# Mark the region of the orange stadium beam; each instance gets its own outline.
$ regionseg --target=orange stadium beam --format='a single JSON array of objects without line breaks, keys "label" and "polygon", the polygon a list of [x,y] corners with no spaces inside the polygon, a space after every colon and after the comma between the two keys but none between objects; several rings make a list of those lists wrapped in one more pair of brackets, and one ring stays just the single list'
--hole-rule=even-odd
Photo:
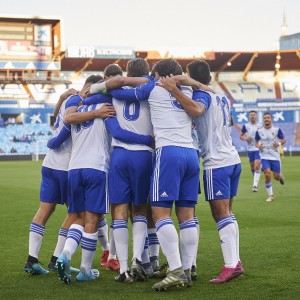
[{"label": "orange stadium beam", "polygon": [[214,75],[216,81],[218,82],[218,79],[219,73],[226,69],[227,67],[231,65],[231,64],[237,57],[241,55],[241,52],[238,52],[236,53],[229,59],[217,70],[216,69],[215,75],[215,77]]},{"label": "orange stadium beam", "polygon": [[246,81],[247,81],[247,77],[248,73],[250,70],[252,66],[255,59],[256,58],[258,57],[258,52],[255,52],[252,56],[247,65],[244,71],[243,72],[243,80]]},{"label": "orange stadium beam", "polygon": [[93,59],[94,58],[90,58],[84,65],[84,66],[77,71],[76,71],[75,75],[76,73],[76,76],[79,76],[91,63],[92,65]]}]

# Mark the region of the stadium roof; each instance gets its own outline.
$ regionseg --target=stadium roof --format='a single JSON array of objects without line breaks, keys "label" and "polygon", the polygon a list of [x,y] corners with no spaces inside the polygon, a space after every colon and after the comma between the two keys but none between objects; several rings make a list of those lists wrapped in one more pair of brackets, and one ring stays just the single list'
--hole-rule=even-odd
[{"label": "stadium roof", "polygon": [[[251,71],[278,71],[283,71],[300,70],[300,49],[298,50],[288,50],[264,52],[210,52],[207,56],[199,58],[206,61],[209,63],[212,72],[218,73],[223,72],[243,72],[247,73]],[[107,64],[118,63],[124,71],[126,69],[126,65],[129,59],[107,59],[85,58],[69,58],[62,56],[61,65],[61,71],[75,71],[79,72],[84,71],[103,71]],[[146,59],[151,67],[158,61],[164,58],[171,58],[169,57],[162,57],[158,51],[136,51],[136,57],[140,57]],[[174,57],[182,66],[184,71],[188,63],[198,58],[178,58]]]},{"label": "stadium roof", "polygon": [[56,24],[61,22],[61,18],[57,17],[49,17],[31,16],[27,16],[9,15],[1,15],[0,17],[0,21],[3,22],[12,23],[10,22],[19,23],[27,23],[29,24],[33,22],[37,24],[49,24],[56,25]]}]

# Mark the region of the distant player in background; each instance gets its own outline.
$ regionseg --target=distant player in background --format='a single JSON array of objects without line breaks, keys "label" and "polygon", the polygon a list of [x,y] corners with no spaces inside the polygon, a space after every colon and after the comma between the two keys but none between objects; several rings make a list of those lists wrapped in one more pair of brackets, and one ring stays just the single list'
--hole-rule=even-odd
[{"label": "distant player in background", "polygon": [[260,177],[261,171],[261,167],[260,154],[259,150],[255,145],[255,135],[257,130],[263,126],[257,122],[257,115],[256,111],[252,110],[249,114],[249,118],[250,122],[247,124],[243,125],[240,136],[240,139],[246,141],[247,143],[247,152],[252,174],[253,174],[253,185],[252,189],[254,193],[258,191],[258,185]]},{"label": "distant player in background", "polygon": [[265,186],[267,190],[268,195],[267,202],[272,202],[275,198],[273,194],[273,190],[271,178],[271,172],[272,170],[274,179],[278,181],[283,185],[285,182],[284,178],[281,172],[281,165],[279,149],[279,145],[285,145],[286,141],[285,137],[281,129],[273,126],[272,123],[272,117],[270,113],[266,112],[263,117],[264,126],[256,131],[255,142],[256,147],[260,150],[261,156],[262,170],[265,176]]},{"label": "distant player in background", "polygon": [[[195,117],[194,121],[198,136],[203,162],[203,167],[204,171],[203,176],[205,195],[206,200],[209,202],[212,214],[217,226],[220,238],[221,246],[225,265],[223,266],[220,275],[213,279],[209,283],[216,284],[227,282],[243,274],[243,269],[239,255],[239,233],[238,224],[232,211],[233,197],[237,195],[238,186],[241,170],[241,164],[239,155],[232,143],[231,132],[232,120],[230,112],[230,102],[224,94],[214,94],[210,92],[205,92],[201,90],[195,90],[193,93],[193,100],[176,98],[187,112],[191,115]],[[211,82],[211,78],[209,65],[204,61],[197,60],[187,65],[187,70],[189,75],[193,80],[184,76],[172,77],[161,80],[161,84],[176,96],[180,92],[176,84],[191,85],[197,87],[197,82],[207,85]]]}]

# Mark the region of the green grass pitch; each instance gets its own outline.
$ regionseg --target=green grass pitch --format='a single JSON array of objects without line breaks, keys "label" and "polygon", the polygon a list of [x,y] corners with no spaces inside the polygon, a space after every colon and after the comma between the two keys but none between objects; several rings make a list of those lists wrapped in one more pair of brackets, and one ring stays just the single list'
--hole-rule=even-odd
[{"label": "green grass pitch", "polygon": [[[114,282],[115,273],[106,270],[99,266],[101,252],[99,246],[92,266],[99,269],[101,273],[100,278],[92,282],[84,283],[79,283],[74,280],[70,285],[62,284],[55,273],[45,276],[33,276],[24,272],[23,267],[28,254],[28,234],[31,221],[39,205],[39,188],[41,176],[41,162],[22,161],[10,162],[0,162],[0,204],[1,208],[0,229],[1,242],[0,261],[1,266],[0,279],[0,299],[86,299],[204,299],[300,299],[300,261],[299,257],[300,241],[300,174],[299,170],[300,162],[300,157],[286,157],[282,159],[283,171],[287,183],[283,186],[273,180],[273,188],[276,199],[273,203],[266,202],[267,195],[264,185],[263,174],[260,181],[258,194],[252,192],[252,179],[247,160],[242,157],[243,168],[238,195],[235,200],[234,207],[234,212],[239,224],[240,232],[240,249],[241,257],[245,270],[244,276],[229,283],[221,285],[209,285],[208,281],[218,275],[223,263],[216,225],[211,216],[208,203],[200,195],[197,213],[201,228],[201,235],[198,253],[198,279],[191,288],[183,289],[173,289],[166,292],[153,292],[151,286],[158,280],[152,279],[144,283],[139,282],[130,285]],[[59,205],[47,224],[39,259],[46,267],[56,244],[58,230],[66,214],[66,208]],[[72,260],[72,265],[78,267],[80,263],[81,253],[79,248]],[[161,254],[161,262],[166,261]]]}]

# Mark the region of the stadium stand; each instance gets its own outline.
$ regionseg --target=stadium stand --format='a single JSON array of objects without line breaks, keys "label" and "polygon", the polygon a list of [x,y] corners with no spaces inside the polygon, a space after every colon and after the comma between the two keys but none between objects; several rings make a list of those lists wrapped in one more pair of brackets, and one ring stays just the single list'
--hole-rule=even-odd
[{"label": "stadium stand", "polygon": [[259,98],[275,98],[274,86],[265,82],[240,82],[224,81],[222,82],[226,88],[230,93],[233,99],[246,101],[247,102],[255,102]]},{"label": "stadium stand", "polygon": [[8,125],[5,127],[0,128],[0,155],[14,155],[18,154],[23,155],[30,155],[35,153],[44,154],[47,152],[47,141],[53,136],[53,132],[49,125],[44,123],[38,123],[34,124],[20,124]]},{"label": "stadium stand", "polygon": [[23,84],[1,84],[0,93],[0,102],[2,98],[3,99],[7,100],[8,99],[15,99],[19,100],[26,99],[26,100],[30,98],[30,94],[27,93],[27,92],[22,85]]},{"label": "stadium stand", "polygon": [[60,95],[66,90],[66,85],[64,84],[29,84],[28,86],[28,90],[29,90],[31,94],[33,99],[37,102],[43,102],[54,105],[57,101],[58,100]]},{"label": "stadium stand", "polygon": [[294,80],[296,79],[292,80],[286,81],[287,80],[281,81],[281,88],[282,98],[285,99],[299,99],[300,97],[300,80]]}]

